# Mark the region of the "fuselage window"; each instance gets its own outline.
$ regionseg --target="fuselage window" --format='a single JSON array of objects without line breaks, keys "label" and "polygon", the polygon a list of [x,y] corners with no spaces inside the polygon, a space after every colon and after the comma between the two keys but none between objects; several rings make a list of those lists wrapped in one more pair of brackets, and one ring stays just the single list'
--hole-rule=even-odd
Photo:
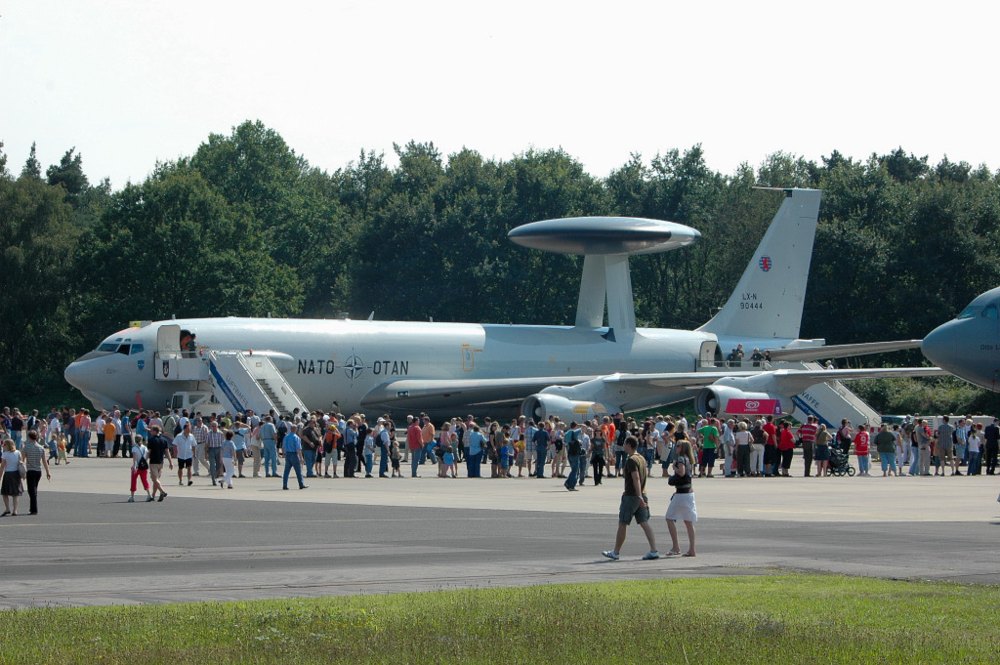
[{"label": "fuselage window", "polygon": [[132,344],[130,354],[133,355],[141,353],[144,351],[144,344]]},{"label": "fuselage window", "polygon": [[118,347],[117,352],[124,355],[129,355],[130,351],[130,344],[122,344]]},{"label": "fuselage window", "polygon": [[987,319],[998,320],[998,309],[996,304],[987,305],[983,310],[982,316]]}]

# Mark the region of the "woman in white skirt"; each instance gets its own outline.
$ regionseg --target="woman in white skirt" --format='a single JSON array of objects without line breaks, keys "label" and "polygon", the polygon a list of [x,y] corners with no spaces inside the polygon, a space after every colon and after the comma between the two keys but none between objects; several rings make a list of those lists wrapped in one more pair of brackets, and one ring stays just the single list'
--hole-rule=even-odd
[{"label": "woman in white skirt", "polygon": [[675,556],[681,554],[678,539],[675,521],[680,520],[684,521],[689,541],[689,550],[682,556],[689,557],[696,557],[694,524],[697,520],[697,513],[690,471],[690,467],[682,456],[673,464],[673,473],[668,480],[668,484],[675,487],[675,494],[672,496],[666,512],[666,519],[672,545],[668,555]]}]

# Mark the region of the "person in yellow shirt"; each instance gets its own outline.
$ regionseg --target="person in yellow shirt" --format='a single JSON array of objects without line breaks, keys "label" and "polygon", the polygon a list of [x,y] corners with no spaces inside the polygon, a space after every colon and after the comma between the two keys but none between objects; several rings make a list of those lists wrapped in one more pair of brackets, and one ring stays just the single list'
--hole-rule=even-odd
[{"label": "person in yellow shirt", "polygon": [[116,432],[116,427],[113,419],[110,414],[105,416],[103,429],[104,441],[104,450],[101,456],[108,457],[107,451],[110,447],[110,443],[115,440]]}]

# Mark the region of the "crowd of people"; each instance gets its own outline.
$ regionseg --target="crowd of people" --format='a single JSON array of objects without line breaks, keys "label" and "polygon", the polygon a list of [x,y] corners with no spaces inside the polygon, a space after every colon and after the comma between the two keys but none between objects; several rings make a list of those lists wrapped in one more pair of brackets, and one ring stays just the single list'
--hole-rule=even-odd
[{"label": "crowd of people", "polygon": [[934,429],[920,416],[877,428],[843,422],[835,431],[811,417],[799,425],[772,417],[719,419],[709,414],[690,422],[683,416],[658,415],[637,421],[620,413],[579,423],[550,418],[538,423],[524,416],[508,421],[455,417],[436,426],[426,414],[410,415],[399,429],[388,413],[370,420],[365,414],[322,413],[208,414],[168,411],[112,409],[91,414],[88,409],[52,409],[45,417],[5,407],[0,420],[0,440],[4,440],[3,498],[14,500],[13,515],[23,480],[27,483],[33,512],[37,512],[37,481],[49,465],[69,464],[75,457],[131,457],[130,502],[141,484],[149,502],[167,497],[163,465],[176,472],[178,485],[191,485],[203,473],[215,487],[232,489],[234,479],[251,477],[281,478],[285,490],[293,473],[300,490],[310,478],[418,477],[427,464],[439,478],[478,478],[549,477],[563,479],[566,490],[575,491],[589,480],[596,485],[623,474],[628,460],[626,439],[634,438],[636,451],[649,470],[659,463],[662,477],[669,477],[671,466],[680,461],[690,475],[700,477],[789,477],[794,449],[801,448],[804,476],[829,477],[854,456],[861,476],[869,475],[874,452],[885,476],[964,474],[996,474],[1000,429],[995,419],[985,427],[968,416],[954,423],[947,417]]}]

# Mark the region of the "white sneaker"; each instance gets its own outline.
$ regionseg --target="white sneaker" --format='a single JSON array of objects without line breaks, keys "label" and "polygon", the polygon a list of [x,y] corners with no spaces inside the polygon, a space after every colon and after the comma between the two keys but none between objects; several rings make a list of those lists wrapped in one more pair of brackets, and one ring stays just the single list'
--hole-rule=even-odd
[{"label": "white sneaker", "polygon": [[607,558],[616,561],[620,559],[620,554],[612,550],[611,550],[601,552]]},{"label": "white sneaker", "polygon": [[642,560],[654,560],[660,558],[658,551],[652,550],[643,555]]}]

